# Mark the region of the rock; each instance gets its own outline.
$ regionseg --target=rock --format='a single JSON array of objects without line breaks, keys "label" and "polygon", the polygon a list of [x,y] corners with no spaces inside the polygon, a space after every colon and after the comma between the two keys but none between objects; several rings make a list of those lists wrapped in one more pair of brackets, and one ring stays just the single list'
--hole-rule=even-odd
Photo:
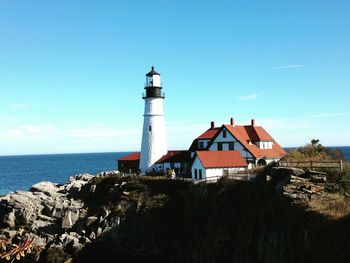
[{"label": "rock", "polygon": [[83,173],[85,174],[81,174],[77,176],[76,175],[76,180],[80,180],[82,181],[89,182],[92,178],[96,177],[87,173]]},{"label": "rock", "polygon": [[96,235],[94,231],[92,231],[89,236],[89,239],[92,240],[96,239]]},{"label": "rock", "polygon": [[310,180],[315,183],[325,183],[327,179],[326,175],[315,174],[317,175],[312,175],[310,176]]},{"label": "rock", "polygon": [[100,227],[98,227],[96,234],[97,237],[101,235],[102,233],[102,228]]},{"label": "rock", "polygon": [[1,234],[4,235],[7,239],[11,239],[13,237],[18,233],[16,232],[18,231],[14,230],[5,229],[1,231]]},{"label": "rock", "polygon": [[65,190],[68,192],[72,194],[72,193],[76,193],[80,191],[83,185],[87,184],[89,182],[85,181],[83,181],[77,180],[79,181],[74,181],[67,185],[66,184]]},{"label": "rock", "polygon": [[291,168],[281,167],[272,167],[271,170],[271,176],[289,176],[293,175],[295,176],[299,176],[305,173],[305,171],[303,169],[290,167]]},{"label": "rock", "polygon": [[107,218],[110,214],[110,210],[106,209],[107,208],[102,208],[101,214],[99,220],[100,223]]},{"label": "rock", "polygon": [[105,171],[98,174],[97,176],[102,177],[108,177],[116,175],[120,175],[121,174],[118,170],[115,170],[111,171]]},{"label": "rock", "polygon": [[33,185],[30,190],[32,192],[41,192],[47,195],[52,197],[56,196],[58,191],[61,190],[60,186],[57,184],[51,182],[45,181],[44,181]]},{"label": "rock", "polygon": [[310,170],[309,170],[305,172],[305,176],[306,174],[309,178],[313,175],[322,175],[327,176],[327,173],[325,172]]},{"label": "rock", "polygon": [[95,193],[96,189],[96,185],[94,184],[95,185],[91,185],[90,188],[90,193]]},{"label": "rock", "polygon": [[9,213],[4,216],[3,223],[7,225],[7,227],[12,228],[14,228],[16,225],[15,220],[16,222],[16,217],[13,211]]},{"label": "rock", "polygon": [[91,216],[87,218],[87,220],[86,225],[89,226],[90,225],[98,219],[98,218],[94,216]]},{"label": "rock", "polygon": [[70,229],[75,224],[79,217],[79,209],[78,209],[74,207],[71,207],[67,209],[64,216],[62,220],[62,228],[65,229]]}]

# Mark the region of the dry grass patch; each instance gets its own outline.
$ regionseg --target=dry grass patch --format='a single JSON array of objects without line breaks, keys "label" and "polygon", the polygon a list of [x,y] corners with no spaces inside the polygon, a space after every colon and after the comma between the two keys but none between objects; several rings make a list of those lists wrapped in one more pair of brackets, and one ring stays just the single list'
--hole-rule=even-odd
[{"label": "dry grass patch", "polygon": [[327,218],[336,219],[346,216],[350,215],[350,199],[341,195],[336,194],[330,195],[332,194],[326,194],[328,195],[323,198],[310,201],[309,205],[311,211],[317,212],[327,217]]}]

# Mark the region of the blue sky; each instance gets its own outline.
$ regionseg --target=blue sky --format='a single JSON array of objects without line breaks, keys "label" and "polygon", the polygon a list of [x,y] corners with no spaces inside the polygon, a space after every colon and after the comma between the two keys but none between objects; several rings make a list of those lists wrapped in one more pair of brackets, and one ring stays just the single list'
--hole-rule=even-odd
[{"label": "blue sky", "polygon": [[218,124],[227,123],[232,115],[240,125],[247,123],[253,118],[270,132],[282,146],[298,146],[306,143],[313,138],[317,138],[325,145],[350,145],[350,28],[350,1],[152,1],[86,1],[43,1],[2,0],[0,4],[0,155],[19,154],[120,151],[140,150],[144,103],[141,97],[146,74],[152,64],[160,72],[166,97],[165,102],[167,133],[169,149],[188,148],[192,140],[209,126],[210,121],[214,120]]}]

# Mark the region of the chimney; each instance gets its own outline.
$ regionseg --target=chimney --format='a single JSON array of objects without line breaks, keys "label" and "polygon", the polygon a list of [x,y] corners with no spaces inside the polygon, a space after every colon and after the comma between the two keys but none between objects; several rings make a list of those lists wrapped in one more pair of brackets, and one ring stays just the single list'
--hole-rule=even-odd
[{"label": "chimney", "polygon": [[215,125],[214,121],[211,121],[211,129],[214,129],[215,127]]},{"label": "chimney", "polygon": [[251,121],[251,126],[255,126],[255,120],[253,118]]},{"label": "chimney", "polygon": [[235,120],[232,116],[230,119],[230,122],[231,126],[235,126]]}]

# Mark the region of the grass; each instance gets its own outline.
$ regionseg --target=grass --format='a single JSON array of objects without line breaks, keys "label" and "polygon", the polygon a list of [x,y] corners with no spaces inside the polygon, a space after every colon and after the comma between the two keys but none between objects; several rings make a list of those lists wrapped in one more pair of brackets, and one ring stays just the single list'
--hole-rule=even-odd
[{"label": "grass", "polygon": [[346,197],[342,195],[336,194],[327,194],[327,197],[310,201],[309,206],[310,206],[310,210],[319,213],[328,218],[335,219],[341,218],[350,215],[350,203],[349,198]]}]

